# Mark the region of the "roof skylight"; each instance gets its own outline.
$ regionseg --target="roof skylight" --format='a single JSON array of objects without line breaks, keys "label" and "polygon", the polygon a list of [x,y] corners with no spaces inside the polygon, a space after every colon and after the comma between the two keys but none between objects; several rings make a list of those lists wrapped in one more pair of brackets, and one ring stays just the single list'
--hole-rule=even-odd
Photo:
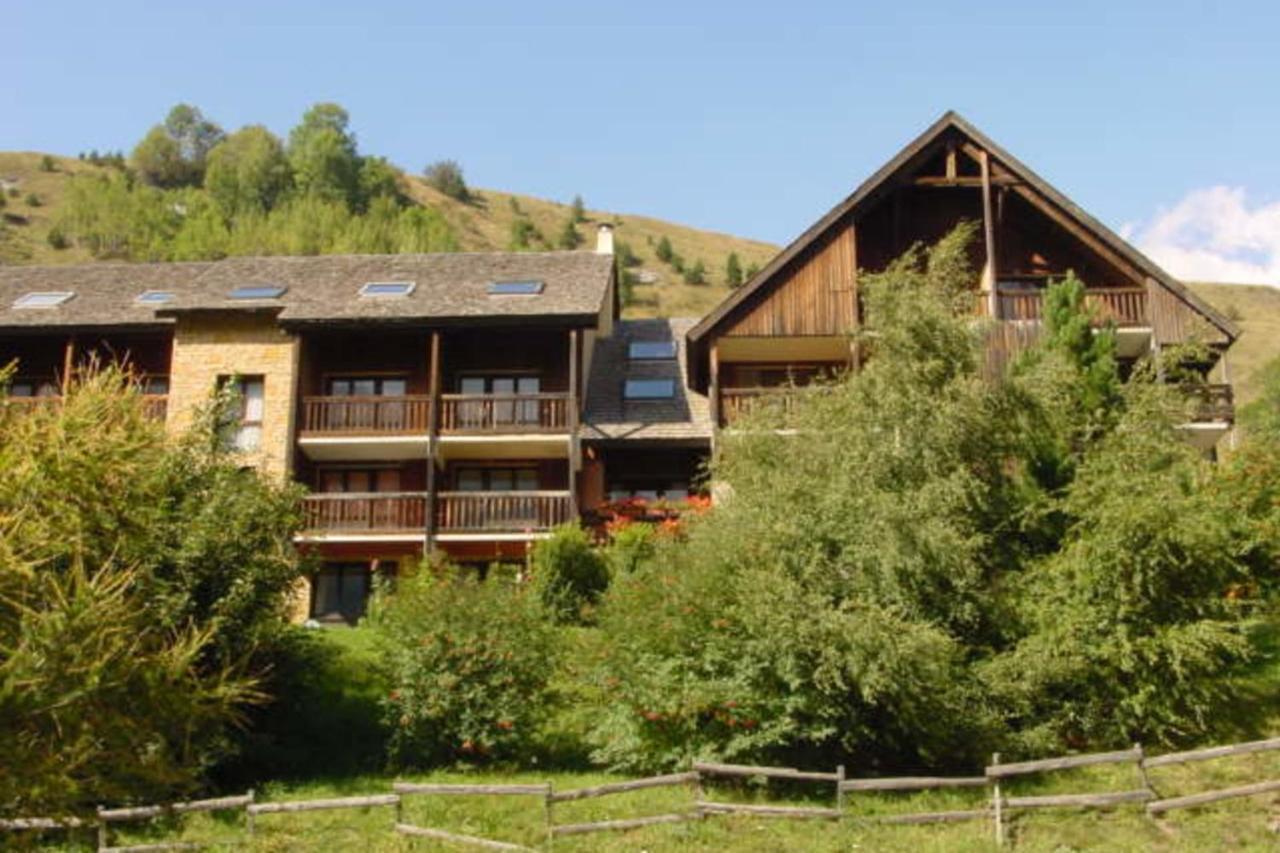
[{"label": "roof skylight", "polygon": [[16,309],[45,309],[57,307],[74,297],[74,293],[69,291],[49,291],[47,292],[31,292],[23,295],[14,302],[12,307]]},{"label": "roof skylight", "polygon": [[488,294],[493,295],[536,295],[542,292],[544,285],[543,281],[529,280],[522,281],[505,281],[491,282],[488,287]]},{"label": "roof skylight", "polygon": [[669,399],[674,397],[674,380],[668,379],[627,379],[624,386],[624,398],[631,400],[648,400]]},{"label": "roof skylight", "polygon": [[360,288],[359,293],[360,297],[406,297],[415,290],[416,282],[368,282]]},{"label": "roof skylight", "polygon": [[149,304],[162,304],[170,302],[175,298],[175,294],[169,291],[153,290],[147,290],[137,296],[136,301],[140,303]]},{"label": "roof skylight", "polygon": [[279,297],[286,291],[287,287],[271,284],[239,286],[230,293],[230,298],[239,300],[272,299]]},{"label": "roof skylight", "polygon": [[638,341],[629,343],[628,358],[632,360],[661,360],[674,359],[676,355],[676,345],[674,341],[649,341],[645,342]]}]

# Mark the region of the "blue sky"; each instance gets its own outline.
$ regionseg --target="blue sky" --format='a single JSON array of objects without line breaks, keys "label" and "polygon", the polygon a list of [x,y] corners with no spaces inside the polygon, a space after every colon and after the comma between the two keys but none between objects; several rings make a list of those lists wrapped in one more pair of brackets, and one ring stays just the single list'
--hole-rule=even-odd
[{"label": "blue sky", "polygon": [[210,4],[6,2],[0,15],[6,35],[0,58],[0,148],[74,153],[88,148],[127,149],[177,101],[192,102],[228,128],[260,122],[283,134],[314,101],[335,100],[349,109],[364,152],[383,154],[410,171],[446,156],[461,161],[472,184],[566,200],[581,192],[589,206],[640,213],[781,243],[787,242],[947,108],[958,110],[1091,211],[1165,260],[1238,277],[1280,276],[1280,4],[1258,2],[1058,3],[864,2],[774,4],[758,14],[739,4],[480,3],[442,5],[371,0],[343,4],[224,1]]}]

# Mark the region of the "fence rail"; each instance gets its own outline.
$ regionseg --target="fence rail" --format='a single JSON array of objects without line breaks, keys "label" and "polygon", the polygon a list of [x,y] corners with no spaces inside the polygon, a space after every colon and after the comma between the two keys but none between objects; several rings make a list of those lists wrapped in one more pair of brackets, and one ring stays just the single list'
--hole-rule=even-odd
[{"label": "fence rail", "polygon": [[303,497],[304,529],[315,532],[420,532],[425,529],[426,513],[426,492],[353,492],[349,493],[317,493]]},{"label": "fence rail", "polygon": [[303,397],[301,434],[340,436],[367,435],[403,435],[427,432],[431,398],[426,395],[406,395],[402,396],[335,396]]},{"label": "fence rail", "polygon": [[566,393],[529,393],[525,394],[445,394],[440,396],[440,433],[445,434],[513,434],[547,432],[567,432],[570,426],[571,396]]},{"label": "fence rail", "polygon": [[[1106,809],[1140,803],[1153,818],[1169,811],[1280,791],[1280,778],[1174,797],[1159,798],[1146,773],[1153,768],[1280,750],[1280,737],[1146,757],[1142,748],[1002,764],[997,754],[982,776],[945,777],[929,776],[846,779],[843,766],[832,772],[804,771],[794,768],[699,762],[688,771],[556,792],[551,784],[471,784],[394,782],[391,793],[258,804],[253,794],[165,804],[99,809],[93,817],[0,817],[0,832],[42,832],[98,829],[97,851],[133,851],[194,848],[206,845],[193,842],[109,846],[109,829],[112,824],[220,810],[244,810],[246,831],[253,836],[257,816],[374,807],[395,807],[395,816],[388,828],[396,834],[497,850],[532,850],[521,844],[407,823],[401,814],[406,798],[417,796],[524,796],[544,803],[547,848],[556,837],[632,829],[706,819],[718,815],[745,815],[768,818],[837,820],[860,817],[843,795],[852,793],[917,791],[934,789],[991,787],[992,796],[983,808],[870,816],[879,824],[912,825],[993,819],[998,843],[1004,844],[1006,822],[1013,811],[1051,808]],[[554,805],[657,788],[687,786],[692,790],[687,810],[590,822],[556,822]],[[1001,787],[1020,776],[1103,765],[1133,763],[1142,786],[1129,790],[1030,796],[1005,796]],[[724,802],[707,799],[702,783],[716,777],[749,778],[833,784],[836,794],[835,808],[761,803]]]}]

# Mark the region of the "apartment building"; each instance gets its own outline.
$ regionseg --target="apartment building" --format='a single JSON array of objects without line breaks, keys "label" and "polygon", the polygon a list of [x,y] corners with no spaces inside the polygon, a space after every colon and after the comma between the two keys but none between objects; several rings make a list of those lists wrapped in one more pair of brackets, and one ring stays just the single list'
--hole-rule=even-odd
[{"label": "apartment building", "polygon": [[353,621],[362,613],[373,579],[433,552],[483,567],[495,561],[519,561],[553,526],[582,519],[591,524],[619,501],[673,506],[706,488],[701,475],[716,432],[759,405],[785,406],[800,385],[859,364],[849,334],[860,323],[859,276],[882,269],[911,244],[936,240],[965,218],[982,223],[982,239],[975,248],[974,316],[990,319],[988,360],[994,370],[1040,335],[1043,292],[1049,280],[1073,270],[1085,283],[1099,323],[1114,326],[1123,363],[1192,339],[1204,344],[1202,406],[1186,427],[1189,438],[1210,453],[1234,421],[1227,350],[1239,333],[1233,324],[961,118],[948,112],[702,320],[621,320],[610,227],[602,225],[595,250],[574,252],[238,258],[208,263],[132,264],[0,268],[0,365],[16,362],[7,404],[36,405],[61,395],[77,370],[93,361],[126,363],[136,373],[155,416],[181,431],[220,384],[236,383],[243,403],[232,439],[245,464],[307,485],[306,522],[296,544],[317,556],[320,567],[299,600],[300,617]]}]

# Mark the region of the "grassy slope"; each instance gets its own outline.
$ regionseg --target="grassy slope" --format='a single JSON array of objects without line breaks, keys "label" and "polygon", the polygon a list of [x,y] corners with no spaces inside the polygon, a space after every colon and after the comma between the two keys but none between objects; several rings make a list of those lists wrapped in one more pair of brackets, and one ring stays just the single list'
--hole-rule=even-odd
[{"label": "grassy slope", "polygon": [[1242,330],[1242,335],[1229,352],[1230,369],[1239,402],[1246,403],[1254,399],[1259,391],[1259,371],[1267,362],[1280,357],[1280,287],[1215,283],[1190,283],[1191,290],[1236,321]]},{"label": "grassy slope", "polygon": [[[978,851],[995,850],[991,820],[920,827],[880,825],[852,818],[838,824],[717,816],[708,821],[556,840],[556,851],[580,851],[793,850]],[[1086,850],[1189,851],[1228,847],[1245,850],[1275,850],[1275,833],[1269,828],[1280,802],[1273,794],[1171,814],[1157,822],[1147,819],[1139,805],[1102,812],[1059,811],[1019,813],[1010,826],[1016,849],[1030,851]],[[391,833],[392,809],[373,809],[259,817],[253,850],[361,849],[372,852],[420,849]],[[530,845],[541,842],[544,831],[542,804],[537,798],[421,797],[412,798],[403,810],[407,822]],[[1224,721],[1217,742],[1234,742],[1280,733],[1280,631],[1274,621],[1257,621],[1259,658],[1239,682],[1239,718]],[[1280,752],[1151,770],[1152,783],[1162,796],[1174,796],[1280,778]],[[555,806],[556,823],[597,821],[687,811],[693,794],[687,789],[665,788]],[[1132,765],[1077,770],[1015,780],[1004,787],[1005,796],[1132,790],[1140,785]],[[858,817],[984,807],[986,790],[850,795],[846,813]],[[570,790],[619,779],[601,772],[545,772],[533,767],[515,771],[453,769],[405,776],[416,781],[510,784],[551,782],[557,791]],[[268,783],[256,787],[259,800],[278,801],[389,793],[393,776],[376,774]],[[123,827],[115,843],[173,840],[234,842],[244,837],[239,817],[196,816],[181,826]],[[707,785],[711,799],[761,803],[830,806],[829,786],[779,787]],[[374,669],[368,633],[360,629],[327,631],[318,636],[341,655],[334,676],[345,678],[352,668]],[[323,746],[329,757],[356,746],[334,738]]]},{"label": "grassy slope", "polygon": [[[633,271],[655,275],[655,282],[637,285],[631,316],[701,316],[729,292],[725,280],[725,262],[730,252],[737,252],[744,269],[752,264],[763,265],[778,249],[773,245],[709,231],[704,231],[637,215],[588,210],[588,222],[576,226],[584,248],[594,246],[597,222],[613,222],[617,240],[627,242],[643,263]],[[93,260],[83,249],[54,250],[45,241],[52,221],[63,199],[67,180],[73,174],[100,172],[99,168],[72,158],[55,157],[59,169],[53,173],[39,171],[41,153],[0,153],[0,179],[17,179],[20,196],[7,199],[3,213],[23,218],[25,222],[10,221],[0,239],[0,263],[74,263]],[[517,217],[512,200],[553,247],[571,208],[567,204],[491,190],[474,190],[475,199],[465,205],[441,194],[416,177],[406,176],[407,194],[416,201],[437,208],[454,227],[462,248],[469,251],[504,250],[509,247],[512,223]],[[687,286],[671,267],[658,261],[653,250],[664,235],[689,265],[700,258],[707,268],[707,284]],[[44,202],[37,208],[24,202],[27,192],[35,192]]]}]

